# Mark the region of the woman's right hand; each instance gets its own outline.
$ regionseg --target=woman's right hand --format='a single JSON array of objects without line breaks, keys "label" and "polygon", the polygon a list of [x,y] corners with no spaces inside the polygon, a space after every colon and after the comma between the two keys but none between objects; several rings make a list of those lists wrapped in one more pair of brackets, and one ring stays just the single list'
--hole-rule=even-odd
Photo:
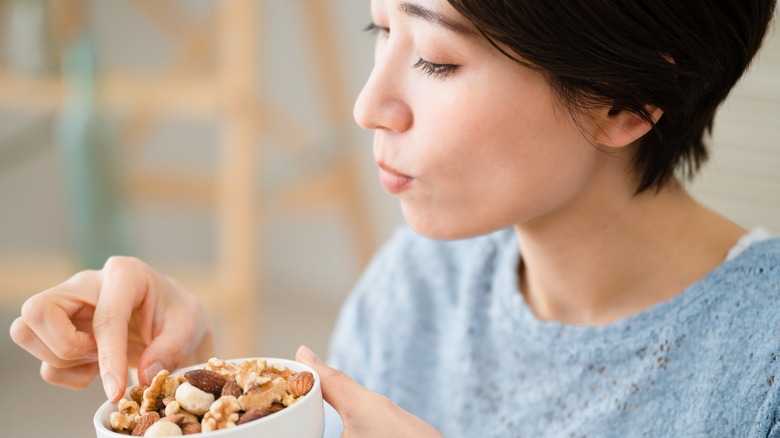
[{"label": "woman's right hand", "polygon": [[204,308],[198,299],[173,280],[161,275],[140,260],[129,257],[111,257],[102,269],[79,272],[62,284],[33,296],[24,303],[21,314],[11,325],[10,332],[13,341],[42,361],[41,376],[47,382],[72,388],[85,388],[99,373],[109,401],[117,401],[125,392],[129,367],[137,367],[140,384],[148,384],[160,369],[174,370],[184,364],[204,361],[213,355],[213,341]]}]

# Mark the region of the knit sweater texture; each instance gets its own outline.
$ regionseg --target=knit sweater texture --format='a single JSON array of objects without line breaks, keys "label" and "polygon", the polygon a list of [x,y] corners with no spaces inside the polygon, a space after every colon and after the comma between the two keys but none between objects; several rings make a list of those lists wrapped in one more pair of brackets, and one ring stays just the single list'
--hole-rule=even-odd
[{"label": "knit sweater texture", "polygon": [[[443,242],[420,236],[403,226],[375,257],[342,309],[331,343],[330,362],[367,387],[387,396],[394,402],[432,425],[449,437],[780,437],[780,238],[757,241],[670,300],[604,326],[571,325],[541,321],[529,310],[518,288],[517,267],[521,248],[511,228],[478,238]],[[339,436],[340,426],[330,413],[326,436]]]}]

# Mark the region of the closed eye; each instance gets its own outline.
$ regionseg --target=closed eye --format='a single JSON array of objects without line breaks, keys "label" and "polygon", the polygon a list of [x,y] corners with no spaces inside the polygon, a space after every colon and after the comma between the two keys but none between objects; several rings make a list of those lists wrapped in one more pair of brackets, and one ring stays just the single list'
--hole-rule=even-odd
[{"label": "closed eye", "polygon": [[413,68],[417,68],[421,70],[423,75],[442,79],[450,76],[458,69],[459,65],[449,64],[435,64],[420,58],[413,66]]},{"label": "closed eye", "polygon": [[390,33],[390,29],[387,27],[383,27],[378,25],[373,22],[370,23],[370,24],[366,26],[363,30],[371,34],[377,35],[384,34],[386,35]]}]

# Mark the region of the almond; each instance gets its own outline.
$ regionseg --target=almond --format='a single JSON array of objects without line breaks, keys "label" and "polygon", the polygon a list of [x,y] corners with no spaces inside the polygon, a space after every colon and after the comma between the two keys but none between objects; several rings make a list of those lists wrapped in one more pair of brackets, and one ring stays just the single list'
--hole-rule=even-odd
[{"label": "almond", "polygon": [[167,407],[168,405],[174,401],[175,401],[175,396],[171,395],[164,397],[162,400],[163,405]]},{"label": "almond", "polygon": [[237,425],[243,424],[269,415],[275,411],[270,408],[262,407],[256,407],[251,409],[240,415]]},{"label": "almond", "polygon": [[220,374],[214,371],[203,369],[194,369],[196,370],[187,371],[184,375],[185,379],[192,385],[205,392],[211,393],[216,397],[220,396],[222,389],[226,382],[226,379]]},{"label": "almond", "polygon": [[165,417],[165,420],[168,421],[172,422],[180,426],[181,426],[185,418],[185,415],[181,413],[176,413],[178,414],[173,414]]},{"label": "almond", "polygon": [[148,428],[153,424],[160,419],[160,415],[156,411],[151,411],[146,413],[140,417],[132,431],[131,436],[143,436]]},{"label": "almond", "polygon": [[287,383],[287,392],[296,398],[306,395],[312,388],[314,384],[314,377],[312,373],[307,371],[296,373]]},{"label": "almond", "polygon": [[221,391],[221,396],[227,396],[225,395],[233,396],[237,398],[243,394],[242,390],[238,384],[232,380],[228,380],[223,387]]},{"label": "almond", "polygon": [[201,433],[201,425],[198,423],[187,422],[189,423],[182,423],[181,428],[183,435],[197,434]]}]

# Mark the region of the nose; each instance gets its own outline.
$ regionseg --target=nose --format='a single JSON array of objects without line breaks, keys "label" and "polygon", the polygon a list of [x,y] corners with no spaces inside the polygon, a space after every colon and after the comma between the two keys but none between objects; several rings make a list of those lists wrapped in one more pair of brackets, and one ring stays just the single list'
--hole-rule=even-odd
[{"label": "nose", "polygon": [[401,132],[408,130],[413,125],[413,114],[404,94],[404,80],[406,73],[402,62],[394,61],[394,56],[389,47],[385,47],[381,54],[377,54],[374,67],[370,76],[360,93],[354,105],[353,115],[358,125],[365,129],[375,130],[380,129]]}]

